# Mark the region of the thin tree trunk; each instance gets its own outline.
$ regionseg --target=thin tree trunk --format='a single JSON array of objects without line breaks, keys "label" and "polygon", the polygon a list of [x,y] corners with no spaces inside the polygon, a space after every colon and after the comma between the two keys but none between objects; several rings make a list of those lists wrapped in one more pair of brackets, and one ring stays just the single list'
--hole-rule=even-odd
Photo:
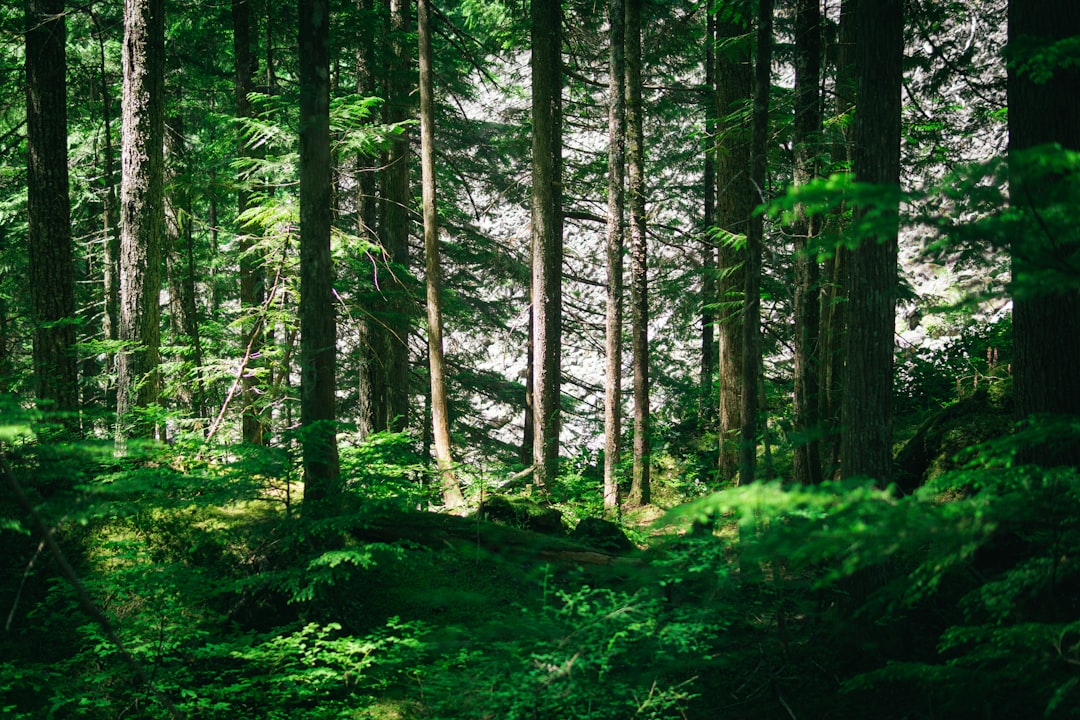
[{"label": "thin tree trunk", "polygon": [[750,137],[741,111],[752,94],[751,50],[747,21],[747,2],[731,9],[744,15],[737,21],[728,16],[718,23],[717,94],[719,117],[716,147],[717,179],[717,227],[724,233],[718,248],[718,301],[717,326],[719,338],[718,378],[719,382],[719,444],[718,471],[720,480],[730,479],[738,473],[738,434],[741,429],[743,359],[742,340],[743,316],[742,309],[745,278],[745,251],[739,241],[746,231],[753,200],[753,188],[750,182]]},{"label": "thin tree trunk", "polygon": [[[850,253],[849,287],[842,405],[841,472],[843,478],[867,476],[885,486],[892,477],[892,396],[896,290],[898,206],[872,209],[891,218],[891,227],[874,236],[861,238],[858,247]],[[854,171],[857,182],[898,187],[900,170],[900,126],[903,61],[903,0],[879,0],[868,13],[864,6],[857,15],[856,61],[858,77],[854,151]],[[865,214],[869,208],[855,207],[856,215]]]},{"label": "thin tree trunk", "polygon": [[118,437],[152,437],[155,432],[154,421],[134,415],[156,403],[159,397],[160,377],[159,359],[160,327],[161,250],[163,227],[164,0],[126,0],[125,5],[122,167],[121,199],[120,313],[119,340],[124,343],[117,361],[118,388],[117,399]]},{"label": "thin tree trunk", "polygon": [[38,404],[43,410],[67,414],[59,417],[62,425],[73,430],[78,428],[78,372],[76,352],[74,256],[71,233],[67,143],[66,82],[66,25],[63,0],[28,0],[26,12],[26,109],[28,160],[27,170],[28,242],[35,387]]},{"label": "thin tree trunk", "polygon": [[330,243],[332,211],[329,118],[329,0],[299,0],[300,136],[300,229],[301,417],[305,491],[304,512],[316,517],[329,514],[340,491],[335,422],[336,327],[332,282],[333,270]]},{"label": "thin tree trunk", "polygon": [[[260,389],[259,370],[263,339],[263,324],[257,317],[248,317],[241,340],[243,348],[248,348],[247,370],[242,378],[242,438],[245,443],[264,444],[264,417],[259,408]],[[252,117],[252,108],[248,96],[253,91],[256,62],[252,52],[250,0],[232,0],[233,43],[235,63],[234,74],[236,117],[243,119]],[[262,260],[256,249],[258,228],[257,224],[240,221],[239,286],[241,308],[248,313],[255,313],[262,307],[265,295],[265,275]],[[237,212],[240,217],[250,209],[250,191],[242,178],[237,191]],[[240,157],[250,157],[254,154],[241,135],[237,141],[237,152]]]},{"label": "thin tree trunk", "polygon": [[632,505],[648,505],[651,500],[650,467],[651,463],[651,421],[649,401],[649,358],[648,325],[649,320],[647,262],[648,256],[645,207],[644,153],[641,60],[642,0],[626,0],[626,119],[630,217],[631,293],[634,413],[633,471],[628,503]]},{"label": "thin tree trunk", "polygon": [[[753,211],[748,224],[745,278],[743,331],[743,369],[742,418],[739,469],[739,484],[743,485],[753,482],[756,474],[759,400],[757,391],[761,365],[760,294],[764,225],[763,214]],[[765,201],[769,95],[771,84],[772,0],[758,0],[754,93],[752,120],[751,161],[752,203],[757,204]]]},{"label": "thin tree trunk", "polygon": [[[795,239],[795,262],[796,279],[794,293],[795,352],[794,357],[794,425],[797,437],[793,461],[794,481],[805,484],[817,484],[821,482],[819,398],[819,382],[820,268],[811,241],[816,234],[817,222],[808,216],[805,208],[800,206],[792,231]],[[796,187],[808,184],[818,173],[816,160],[821,126],[820,99],[820,0],[797,0],[795,24],[796,58],[794,134],[793,142],[795,151],[793,180]]]},{"label": "thin tree trunk", "polygon": [[606,300],[605,421],[604,472],[603,493],[605,514],[611,517],[618,515],[619,505],[618,469],[621,453],[622,398],[623,252],[625,137],[625,75],[624,50],[625,0],[609,0],[609,58],[608,117],[609,150],[608,159],[608,209],[606,243],[607,291]]},{"label": "thin tree trunk", "polygon": [[549,487],[557,477],[559,452],[561,371],[562,261],[561,172],[562,168],[561,89],[562,84],[561,33],[562,14],[560,0],[531,0],[531,49],[533,138],[532,151],[532,277],[534,429],[533,458],[535,484],[539,487]]},{"label": "thin tree trunk", "polygon": [[[705,143],[703,182],[703,224],[701,236],[701,262],[702,274],[700,399],[698,405],[697,431],[700,438],[708,436],[717,430],[717,405],[714,398],[717,358],[715,305],[717,292],[717,251],[713,233],[716,222],[716,162],[715,141],[717,126],[716,62],[715,55],[716,31],[716,16],[711,12],[707,15],[705,43],[705,91],[702,103],[705,117]],[[711,453],[703,458],[699,480],[706,483],[715,474],[717,458]]]},{"label": "thin tree trunk", "polygon": [[418,0],[418,25],[422,183],[422,194],[426,269],[427,321],[430,380],[432,431],[444,505],[453,509],[464,505],[464,499],[454,473],[453,467],[445,374],[441,288],[442,276],[437,206],[434,137],[434,108],[432,66],[432,47],[430,13],[430,0]]}]

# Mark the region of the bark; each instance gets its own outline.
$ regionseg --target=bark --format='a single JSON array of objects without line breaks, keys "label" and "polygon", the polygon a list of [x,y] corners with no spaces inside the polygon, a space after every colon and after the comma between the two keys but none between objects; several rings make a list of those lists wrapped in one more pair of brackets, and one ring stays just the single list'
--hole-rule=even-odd
[{"label": "bark", "polygon": [[156,432],[153,422],[135,415],[158,401],[160,381],[159,355],[160,331],[161,246],[164,222],[163,208],[164,0],[125,0],[123,61],[122,128],[120,222],[120,293],[119,340],[124,344],[117,358],[118,389],[117,396],[118,436],[151,437]]},{"label": "bark", "polygon": [[607,274],[605,356],[605,429],[603,497],[605,514],[612,517],[618,513],[619,503],[618,468],[621,456],[622,408],[621,394],[622,378],[623,272],[623,253],[625,137],[624,129],[625,119],[625,67],[624,54],[625,0],[610,0],[608,10],[609,14],[608,157],[608,211],[606,235],[606,260]]},{"label": "bark", "polygon": [[299,0],[300,116],[300,245],[301,419],[305,489],[304,500],[305,513],[316,516],[329,514],[340,491],[335,422],[336,324],[332,284],[333,272],[330,244],[332,206],[329,119],[329,0]]},{"label": "bark", "polygon": [[559,452],[561,369],[562,261],[561,172],[562,168],[561,89],[562,84],[561,35],[562,14],[560,0],[531,0],[531,49],[533,142],[532,147],[532,288],[534,427],[533,458],[535,484],[540,487],[548,486],[556,479]]},{"label": "bark", "polygon": [[427,320],[432,428],[436,460],[444,504],[452,509],[464,505],[464,499],[454,473],[445,375],[446,371],[443,347],[443,325],[441,292],[442,276],[437,205],[434,135],[434,100],[433,93],[430,0],[418,0],[418,48],[419,66],[422,181],[422,192],[426,278]]},{"label": "bark", "polygon": [[[742,398],[739,470],[739,484],[744,485],[754,481],[756,475],[758,418],[760,403],[757,391],[761,364],[760,296],[764,219],[762,214],[752,211],[748,226],[744,293]],[[755,206],[765,201],[769,97],[771,84],[772,18],[772,0],[759,0],[757,11],[754,94],[752,117],[751,158],[751,205]]]},{"label": "bark", "polygon": [[[841,472],[843,478],[866,476],[886,485],[892,477],[892,396],[897,260],[897,206],[874,209],[893,217],[893,226],[874,236],[861,238],[858,247],[850,253],[849,286],[842,407]],[[880,0],[871,12],[858,12],[856,19],[857,110],[855,122],[854,171],[857,181],[898,188],[900,167],[900,127],[903,48],[903,0]],[[856,207],[855,214],[864,214],[869,208]]]},{"label": "bark", "polygon": [[[709,12],[706,23],[705,50],[705,91],[702,104],[704,112],[706,145],[704,156],[703,187],[703,224],[701,240],[702,295],[701,304],[701,337],[700,396],[697,427],[699,436],[707,436],[716,431],[717,408],[713,398],[716,376],[716,314],[714,309],[716,301],[717,253],[712,231],[716,224],[716,154],[713,145],[717,128],[716,61],[715,57],[716,27],[716,14]],[[715,472],[715,457],[710,457],[702,464],[701,481],[706,482]]]},{"label": "bark", "polygon": [[634,403],[633,462],[632,480],[628,500],[631,505],[648,505],[651,500],[650,466],[651,462],[651,422],[649,400],[648,284],[647,263],[646,192],[644,174],[644,155],[641,53],[642,0],[626,0],[626,124],[630,219],[632,362]]},{"label": "bark", "polygon": [[[409,133],[407,128],[393,142],[386,161],[383,175],[382,234],[384,257],[391,264],[384,276],[385,299],[382,316],[386,332],[386,345],[383,350],[382,365],[384,399],[379,430],[403,431],[408,422],[409,335],[412,302],[408,296],[404,273],[408,272],[409,254],[408,244],[410,230],[409,209],[412,205],[409,177]],[[410,54],[407,39],[409,29],[407,0],[390,0],[389,61],[387,72],[387,88],[386,119],[388,123],[399,123],[409,119],[410,69]]]},{"label": "bark", "polygon": [[[263,341],[263,323],[253,315],[261,311],[265,298],[265,275],[262,261],[255,247],[259,230],[256,224],[240,222],[239,232],[240,236],[239,281],[240,300],[243,311],[251,315],[245,323],[242,339],[242,346],[247,354],[247,367],[242,380],[242,438],[245,443],[264,444],[264,419],[259,409],[260,385],[258,371]],[[250,0],[232,0],[233,43],[235,63],[234,74],[235,111],[238,118],[251,118],[252,110],[248,96],[254,89],[254,77],[257,64],[252,50]],[[244,179],[240,179],[237,195],[237,212],[240,217],[250,208],[250,192]],[[253,153],[241,136],[237,141],[237,152],[239,157],[251,157]]]},{"label": "bark", "polygon": [[[822,481],[820,453],[819,382],[820,269],[812,242],[817,230],[817,221],[808,216],[805,208],[799,207],[792,231],[795,241],[795,259],[794,317],[795,331],[794,375],[794,427],[799,439],[794,449],[793,470],[795,481],[804,484],[816,484]],[[794,186],[804,186],[818,175],[817,161],[821,125],[820,98],[821,17],[819,0],[797,0],[795,24],[796,57],[794,131],[793,143],[795,151],[793,177]]]},{"label": "bark", "polygon": [[35,388],[38,404],[41,409],[68,414],[60,417],[61,423],[71,429],[77,428],[78,395],[73,248],[71,233],[67,143],[66,82],[66,26],[63,0],[28,0],[26,8],[26,80],[28,252]]},{"label": "bark", "polygon": [[717,56],[717,100],[719,115],[716,151],[717,177],[717,226],[722,234],[718,252],[718,299],[717,328],[719,339],[718,379],[719,383],[719,443],[718,470],[720,479],[732,478],[738,472],[738,444],[736,439],[741,427],[743,356],[742,302],[745,279],[745,252],[740,241],[746,232],[753,199],[749,173],[750,159],[750,139],[741,112],[751,95],[750,43],[744,23],[732,21],[729,16],[719,22],[717,32],[719,42]]},{"label": "bark", "polygon": [[[1023,163],[1020,151],[1055,143],[1072,152],[1080,152],[1080,70],[1074,67],[1054,67],[1052,77],[1039,83],[1021,68],[1025,46],[1040,50],[1052,43],[1080,35],[1080,6],[1066,0],[1011,0],[1009,6],[1008,107],[1009,111],[1010,191],[1012,204],[1026,215],[1025,234],[1012,240],[1014,363],[1016,414],[1020,420],[1039,413],[1080,414],[1080,290],[1076,289],[1077,266],[1066,260],[1080,252],[1080,237],[1071,213],[1062,213],[1061,208],[1076,204],[1076,181],[1061,173],[1051,176]],[[1050,465],[1080,465],[1080,447],[1073,443],[1047,443],[1027,450],[1028,459]]]}]

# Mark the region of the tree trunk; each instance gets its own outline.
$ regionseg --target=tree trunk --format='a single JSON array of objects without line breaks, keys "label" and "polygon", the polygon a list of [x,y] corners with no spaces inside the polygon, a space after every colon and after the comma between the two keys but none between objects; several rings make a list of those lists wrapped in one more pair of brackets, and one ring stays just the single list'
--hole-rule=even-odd
[{"label": "tree trunk", "polygon": [[649,400],[648,286],[647,267],[648,250],[645,211],[645,197],[641,55],[642,0],[626,0],[626,124],[630,217],[632,359],[634,406],[633,469],[628,503],[635,506],[649,504],[651,500],[650,466],[651,462],[651,422]]},{"label": "tree trunk", "polygon": [[[743,357],[742,303],[745,280],[745,252],[741,241],[746,232],[754,190],[750,182],[750,137],[741,112],[751,95],[751,48],[745,14],[737,21],[727,16],[718,23],[717,34],[720,43],[717,58],[717,100],[719,116],[716,152],[717,176],[717,226],[721,232],[718,254],[718,301],[717,326],[719,338],[719,449],[718,468],[720,480],[731,479],[738,471],[738,443],[736,439],[741,428]],[[740,10],[745,13],[746,3],[740,3]]]},{"label": "tree trunk", "polygon": [[300,149],[300,235],[301,419],[305,489],[304,502],[305,512],[317,517],[329,514],[340,491],[335,422],[336,323],[332,284],[333,272],[330,244],[332,207],[329,120],[329,0],[299,0]]},{"label": "tree trunk", "polygon": [[436,460],[444,504],[452,509],[464,505],[464,499],[454,474],[446,387],[441,289],[442,276],[436,194],[436,175],[434,141],[434,108],[432,66],[432,47],[430,13],[430,0],[418,0],[418,39],[422,181],[422,193],[426,271],[427,321],[430,380],[432,428]]},{"label": "tree trunk", "polygon": [[66,80],[66,26],[63,0],[28,0],[26,8],[26,111],[28,158],[27,173],[28,241],[35,386],[38,404],[43,410],[68,414],[59,418],[62,424],[71,429],[78,428],[78,370],[75,349],[76,339],[73,250],[71,232],[67,145]]},{"label": "tree trunk", "polygon": [[[841,472],[843,478],[866,476],[886,485],[892,477],[892,397],[896,291],[898,206],[872,208],[892,218],[891,227],[874,236],[860,238],[858,247],[850,253],[849,286],[842,407]],[[857,112],[855,120],[854,171],[857,182],[899,187],[901,94],[903,63],[903,0],[879,0],[868,13],[865,8],[856,15]],[[855,207],[857,217],[871,208]]]},{"label": "tree trunk", "polygon": [[[757,391],[761,367],[760,292],[762,266],[764,219],[761,213],[752,211],[748,224],[744,294],[742,402],[739,471],[739,485],[745,485],[755,480],[756,464],[759,399]],[[752,118],[751,163],[752,207],[765,201],[769,97],[771,86],[772,0],[759,0],[757,10],[754,94]]]},{"label": "tree trunk", "polygon": [[[793,460],[793,472],[796,483],[817,484],[822,480],[820,455],[819,382],[820,269],[811,240],[816,234],[817,224],[800,205],[792,231],[795,241],[795,273],[794,304],[795,343],[794,366],[794,426],[797,436]],[[821,17],[819,0],[797,0],[795,24],[796,57],[794,131],[793,143],[795,150],[793,180],[796,187],[808,184],[818,173],[816,160],[821,126],[820,97]]]},{"label": "tree trunk", "polygon": [[196,282],[189,188],[190,179],[185,177],[187,163],[183,121],[179,115],[173,115],[166,123],[165,151],[168,162],[166,171],[168,192],[166,198],[165,250],[167,278],[169,289],[169,317],[174,345],[187,344],[187,349],[178,359],[183,379],[177,387],[177,399],[191,418],[203,418],[206,414],[203,400],[202,365],[202,352],[196,296]]},{"label": "tree trunk", "polygon": [[533,459],[535,484],[539,487],[549,486],[557,476],[559,451],[561,370],[562,262],[561,172],[562,168],[561,87],[562,83],[561,38],[562,14],[560,0],[531,0],[531,49],[533,142],[532,153],[532,281],[534,428]]},{"label": "tree trunk", "polygon": [[[408,343],[413,305],[405,281],[409,260],[410,208],[412,204],[409,179],[409,134],[407,128],[393,140],[383,174],[382,237],[385,259],[391,264],[384,278],[387,295],[383,317],[386,330],[386,346],[383,350],[382,368],[385,384],[382,390],[385,394],[379,430],[403,431],[408,424],[409,406],[409,356]],[[400,123],[409,119],[410,69],[408,0],[390,0],[389,63],[387,74],[386,119],[388,123]]]},{"label": "tree trunk", "polygon": [[[716,374],[716,345],[717,253],[713,232],[716,222],[716,154],[714,146],[717,128],[716,61],[715,57],[716,27],[715,13],[709,12],[706,21],[705,50],[705,92],[702,101],[705,119],[705,144],[703,182],[703,224],[701,236],[701,267],[702,271],[700,397],[698,405],[697,431],[699,437],[706,437],[716,432],[717,406],[714,397]],[[716,456],[710,453],[702,462],[699,480],[706,483],[714,476],[716,469]]]},{"label": "tree trunk", "polygon": [[124,343],[117,360],[118,390],[117,397],[118,437],[152,437],[155,432],[154,422],[134,414],[158,402],[160,381],[159,355],[160,331],[161,246],[164,222],[163,207],[164,0],[125,0],[123,61],[122,136],[120,293],[119,340]]},{"label": "tree trunk", "polygon": [[[240,303],[244,312],[250,314],[244,325],[242,345],[246,354],[246,370],[242,379],[242,438],[245,443],[264,444],[264,420],[259,408],[260,384],[258,377],[259,359],[263,342],[263,321],[255,315],[261,312],[265,297],[265,276],[262,260],[255,248],[258,224],[241,222],[239,229],[240,238],[239,279]],[[234,88],[237,118],[251,118],[252,110],[248,96],[253,91],[256,62],[252,52],[250,0],[232,0],[233,42],[235,63]],[[242,179],[237,194],[237,212],[240,217],[249,209],[250,191]],[[237,142],[237,152],[240,157],[252,157],[252,151],[241,136]]]},{"label": "tree trunk", "polygon": [[619,504],[618,469],[621,453],[622,397],[623,251],[625,142],[625,65],[624,61],[625,31],[625,0],[610,0],[608,10],[609,28],[608,147],[608,210],[606,240],[607,293],[606,298],[605,367],[604,474],[603,493],[605,514],[611,517],[618,515]]},{"label": "tree trunk", "polygon": [[[1061,210],[1077,203],[1075,180],[1064,173],[1052,174],[1041,168],[1037,158],[1029,159],[1021,152],[1056,142],[1067,151],[1080,152],[1080,69],[1054,66],[1050,78],[1040,83],[1018,65],[1027,59],[1025,52],[1042,51],[1052,43],[1080,36],[1080,5],[1066,0],[1009,0],[1008,108],[1009,112],[1010,191],[1012,204],[1028,218],[1023,235],[1012,240],[1014,364],[1016,413],[1020,420],[1038,413],[1080,415],[1080,294],[1075,285],[1077,267],[1063,258],[1075,258],[1080,250],[1080,238],[1072,212]],[[1027,459],[1047,465],[1080,465],[1080,447],[1074,442],[1051,442],[1028,449]]]}]

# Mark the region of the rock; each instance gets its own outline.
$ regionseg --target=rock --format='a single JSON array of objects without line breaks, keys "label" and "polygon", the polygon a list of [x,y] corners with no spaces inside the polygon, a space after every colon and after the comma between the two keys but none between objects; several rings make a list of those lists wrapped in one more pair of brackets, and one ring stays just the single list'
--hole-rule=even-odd
[{"label": "rock", "polygon": [[559,510],[545,506],[529,498],[490,495],[483,500],[477,512],[481,518],[528,531],[550,535],[563,535],[565,531],[562,521],[562,514]]},{"label": "rock", "polygon": [[617,524],[600,518],[587,517],[582,519],[569,536],[583,545],[610,552],[625,553],[636,548]]}]

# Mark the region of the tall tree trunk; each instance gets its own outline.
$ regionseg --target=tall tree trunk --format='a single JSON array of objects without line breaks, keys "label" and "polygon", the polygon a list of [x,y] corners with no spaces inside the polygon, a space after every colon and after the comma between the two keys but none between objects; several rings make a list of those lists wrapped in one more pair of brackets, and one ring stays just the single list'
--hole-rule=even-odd
[{"label": "tall tree trunk", "polygon": [[[263,320],[254,315],[261,312],[265,297],[265,276],[262,259],[255,248],[259,229],[256,223],[247,223],[241,220],[239,231],[240,236],[239,279],[240,303],[244,312],[251,314],[244,326],[242,345],[246,354],[245,363],[247,368],[242,379],[242,440],[256,445],[264,443],[264,419],[259,407],[260,390],[258,376],[259,359],[263,342]],[[252,108],[248,96],[254,89],[254,79],[257,63],[252,52],[250,0],[232,0],[233,43],[235,63],[234,74],[234,86],[236,117],[243,119],[252,117]],[[245,180],[241,179],[237,192],[237,212],[240,217],[250,209],[250,193]],[[237,152],[240,157],[251,157],[253,153],[241,135],[237,141]]]},{"label": "tall tree trunk", "polygon": [[155,433],[154,422],[132,416],[135,411],[147,408],[158,401],[160,382],[159,352],[160,330],[161,247],[163,230],[164,0],[125,0],[125,33],[123,52],[122,136],[121,228],[119,340],[124,343],[117,360],[118,388],[117,398],[118,436],[150,437]]},{"label": "tall tree trunk", "polygon": [[562,261],[561,172],[562,168],[561,87],[562,83],[561,36],[562,13],[560,0],[531,0],[531,49],[533,142],[532,147],[532,281],[534,426],[533,460],[535,485],[547,487],[556,479],[559,451],[561,371]]},{"label": "tall tree trunk", "polygon": [[[714,397],[717,358],[715,326],[716,322],[717,270],[717,251],[713,233],[716,222],[716,166],[715,139],[717,127],[716,63],[715,54],[716,32],[716,18],[714,12],[707,14],[705,42],[705,90],[702,102],[705,119],[705,144],[703,182],[703,224],[701,236],[701,263],[702,273],[700,399],[698,405],[697,431],[700,438],[716,432],[717,406]],[[716,472],[716,456],[710,453],[703,460],[699,480],[706,483]]]},{"label": "tall tree trunk", "polygon": [[329,120],[329,0],[299,0],[300,158],[300,232],[301,416],[305,493],[304,512],[316,516],[329,514],[340,491],[335,421],[336,322],[332,284],[333,269],[330,245],[332,207]]},{"label": "tall tree trunk", "polygon": [[[75,350],[76,340],[73,249],[71,233],[67,143],[66,82],[66,26],[63,0],[26,0],[26,111],[28,158],[27,172],[28,240],[35,388],[39,406],[45,410],[73,414],[78,412],[78,370]],[[62,424],[71,429],[79,427],[77,415],[61,417]]]},{"label": "tall tree trunk", "polygon": [[[384,415],[378,429],[400,431],[407,427],[409,404],[409,353],[408,344],[413,304],[409,298],[404,276],[408,268],[411,196],[409,178],[409,134],[406,128],[392,143],[383,174],[382,237],[384,252],[391,266],[386,278],[387,298],[384,320],[387,331],[387,346],[384,350],[383,365],[385,380],[385,394]],[[386,121],[390,123],[401,123],[409,118],[410,66],[408,0],[390,0],[389,65],[387,73]]]},{"label": "tall tree trunk", "polygon": [[738,473],[738,434],[741,429],[743,358],[743,318],[742,308],[745,279],[745,252],[740,241],[745,234],[752,205],[754,188],[750,182],[750,137],[741,112],[751,96],[752,84],[750,36],[747,31],[748,3],[742,2],[731,11],[743,13],[737,21],[726,15],[718,24],[717,80],[718,130],[716,149],[717,177],[717,226],[722,232],[718,249],[718,301],[717,326],[719,338],[719,449],[718,468],[720,480],[730,479]]},{"label": "tall tree trunk", "polygon": [[624,193],[625,145],[625,64],[624,60],[625,30],[625,0],[609,0],[608,13],[609,25],[608,148],[608,210],[606,240],[606,261],[607,273],[605,359],[604,481],[603,486],[604,510],[609,517],[617,515],[619,507],[618,469],[621,453],[622,405],[621,395],[622,369]]},{"label": "tall tree trunk", "polygon": [[[1024,158],[1023,151],[1054,143],[1071,152],[1080,152],[1080,71],[1075,66],[1054,66],[1051,78],[1039,83],[1023,67],[1026,52],[1042,51],[1052,43],[1080,36],[1080,5],[1066,0],[1009,0],[1008,110],[1009,114],[1010,189],[1012,204],[1029,217],[1023,235],[1012,240],[1014,364],[1016,413],[1020,420],[1038,413],[1080,415],[1080,294],[1075,285],[1076,265],[1063,258],[1076,258],[1080,248],[1080,238],[1072,212],[1061,209],[1076,207],[1075,164],[1071,169],[1074,177],[1041,169],[1037,159]],[[1051,442],[1027,449],[1028,459],[1048,465],[1080,465],[1080,449],[1075,442]],[[1062,282],[1062,275],[1071,278],[1072,286]]]},{"label": "tall tree trunk", "polygon": [[191,223],[190,194],[188,188],[186,148],[182,116],[176,114],[166,121],[165,152],[167,160],[166,178],[167,188],[165,210],[165,249],[167,280],[169,288],[169,317],[174,345],[187,344],[187,350],[181,353],[180,364],[184,378],[177,388],[177,398],[191,418],[202,418],[206,414],[203,400],[202,353],[195,285],[197,280],[194,262],[194,246]]},{"label": "tall tree trunk", "polygon": [[464,505],[464,499],[454,474],[446,389],[441,288],[442,275],[436,193],[436,175],[434,141],[434,102],[433,93],[430,0],[418,0],[418,40],[422,182],[429,360],[432,430],[443,501],[447,507],[456,508]]},{"label": "tall tree trunk", "polygon": [[645,195],[641,50],[642,0],[626,0],[626,114],[630,220],[632,359],[634,406],[634,432],[632,481],[628,501],[632,505],[647,505],[651,500],[650,466],[651,462],[651,421],[649,401],[648,285],[647,268],[648,251],[645,211],[646,200]]},{"label": "tall tree trunk", "polygon": [[[805,484],[819,484],[822,479],[820,452],[819,381],[820,268],[811,241],[817,230],[817,224],[800,205],[792,232],[795,239],[795,270],[794,307],[795,343],[794,366],[794,425],[798,438],[793,459],[794,481]],[[795,151],[793,180],[796,187],[806,185],[818,175],[816,158],[820,144],[821,113],[820,108],[821,21],[820,0],[797,0],[795,24],[796,59],[794,129],[793,143]]]},{"label": "tall tree trunk", "polygon": [[[823,477],[836,477],[839,473],[840,451],[840,423],[844,353],[847,257],[849,251],[838,245],[824,264],[822,274],[820,348],[820,370],[819,412],[826,441],[824,452],[825,471]],[[835,68],[835,98],[834,111],[838,119],[848,117],[854,112],[855,96],[855,26],[857,0],[842,0],[838,37],[833,49]],[[851,171],[853,141],[849,122],[833,122],[831,127],[840,129],[832,144],[833,165],[845,172]],[[826,219],[835,235],[840,235],[843,213],[837,210]]]},{"label": "tall tree trunk", "polygon": [[[744,299],[743,336],[742,416],[739,469],[739,484],[744,485],[754,481],[756,472],[757,439],[759,406],[758,387],[761,363],[760,292],[763,247],[764,219],[760,212],[752,212],[748,225]],[[759,0],[757,10],[754,94],[752,118],[751,160],[752,206],[765,201],[769,97],[771,86],[772,0]]]},{"label": "tall tree trunk", "polygon": [[[890,227],[875,236],[861,238],[858,246],[850,255],[842,410],[841,473],[844,478],[867,476],[887,485],[892,475],[892,397],[896,291],[898,206],[872,209],[892,218]],[[903,66],[903,0],[878,0],[871,13],[861,8],[856,17],[857,112],[855,120],[854,171],[857,182],[899,187],[901,95]],[[865,214],[870,208],[855,207],[856,215]]]}]

